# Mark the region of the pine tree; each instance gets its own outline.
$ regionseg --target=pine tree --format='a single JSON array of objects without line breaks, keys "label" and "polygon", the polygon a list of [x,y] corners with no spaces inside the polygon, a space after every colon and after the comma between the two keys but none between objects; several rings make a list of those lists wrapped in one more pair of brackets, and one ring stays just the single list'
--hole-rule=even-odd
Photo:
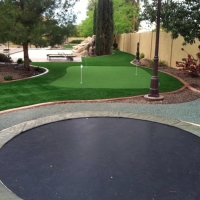
[{"label": "pine tree", "polygon": [[112,0],[99,0],[98,3],[96,13],[96,54],[99,55],[106,55],[111,54],[111,49],[113,42],[113,4]]}]

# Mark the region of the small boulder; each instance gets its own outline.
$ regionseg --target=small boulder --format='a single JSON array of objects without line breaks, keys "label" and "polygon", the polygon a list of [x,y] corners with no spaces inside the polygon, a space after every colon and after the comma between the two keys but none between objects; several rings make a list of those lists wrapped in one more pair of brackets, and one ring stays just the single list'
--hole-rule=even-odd
[{"label": "small boulder", "polygon": [[146,67],[150,66],[151,60],[146,58],[142,58],[141,60],[140,58],[140,65],[143,66],[148,66]]}]

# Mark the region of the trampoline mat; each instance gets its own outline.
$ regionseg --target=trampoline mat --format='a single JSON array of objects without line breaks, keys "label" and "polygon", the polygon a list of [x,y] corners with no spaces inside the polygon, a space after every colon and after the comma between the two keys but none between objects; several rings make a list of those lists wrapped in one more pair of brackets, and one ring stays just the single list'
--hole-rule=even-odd
[{"label": "trampoline mat", "polygon": [[44,125],[27,131],[19,135],[3,146],[0,150],[0,179],[10,190],[23,199],[30,200],[54,200],[58,199],[69,200],[157,200],[195,200],[199,198],[200,194],[200,138],[190,133],[177,128],[157,123],[146,121],[124,118],[96,117],[92,118],[83,118],[67,120]]}]

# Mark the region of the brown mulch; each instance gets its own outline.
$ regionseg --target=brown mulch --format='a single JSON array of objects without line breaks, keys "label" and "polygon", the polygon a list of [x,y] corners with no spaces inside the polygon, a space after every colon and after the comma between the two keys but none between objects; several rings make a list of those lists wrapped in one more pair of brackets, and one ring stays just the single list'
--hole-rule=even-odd
[{"label": "brown mulch", "polygon": [[[170,67],[159,67],[160,72],[161,71],[166,72],[180,78],[186,82],[191,86],[199,91],[199,93],[186,88],[185,89],[180,91],[167,93],[163,93],[162,96],[164,96],[164,99],[160,101],[150,101],[146,99],[142,96],[134,97],[123,98],[111,100],[101,101],[99,102],[118,103],[129,103],[150,104],[165,104],[180,103],[192,101],[197,99],[200,98],[200,77],[194,78],[191,77],[183,74],[177,75],[178,70]],[[36,75],[37,73],[34,69],[34,67],[30,67],[30,71],[28,71],[23,67],[16,67],[13,65],[8,64],[6,65],[0,65],[0,83],[9,82],[4,80],[5,75],[6,76],[12,76],[13,80],[17,80],[27,78]],[[142,67],[144,66],[139,66]]]},{"label": "brown mulch", "polygon": [[29,71],[23,66],[22,66],[11,64],[7,63],[9,64],[0,64],[0,83],[4,83],[9,81],[4,80],[4,78],[10,76],[12,77],[12,81],[17,80],[18,80],[30,77],[37,75],[38,75],[38,71],[37,73],[34,69],[34,67],[30,66],[30,71]]}]

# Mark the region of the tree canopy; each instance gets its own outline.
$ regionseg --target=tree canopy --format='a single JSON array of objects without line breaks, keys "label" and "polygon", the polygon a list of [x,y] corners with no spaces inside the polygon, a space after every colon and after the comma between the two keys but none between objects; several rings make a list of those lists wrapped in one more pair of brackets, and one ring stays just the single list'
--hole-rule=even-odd
[{"label": "tree canopy", "polygon": [[[114,33],[116,34],[133,32],[137,30],[138,30],[139,23],[137,19],[139,14],[140,4],[139,5],[139,0],[135,1],[133,0],[113,0],[113,13],[114,29]],[[79,25],[78,26],[80,34],[80,35],[85,36],[89,36],[93,35],[93,24],[94,20],[95,4],[96,0],[89,0],[87,15],[87,18]]]},{"label": "tree canopy", "polygon": [[33,44],[43,43],[50,35],[52,39],[57,33],[57,36],[61,35],[60,31],[64,29],[64,26],[67,26],[68,23],[72,23],[75,19],[75,16],[73,12],[73,6],[77,0],[31,0],[27,1],[23,0],[0,0],[0,41],[4,42],[9,40],[17,44],[22,44],[24,52],[24,63],[26,68],[30,68],[29,67],[28,44],[32,43]]},{"label": "tree canopy", "polygon": [[139,14],[139,3],[135,2],[132,1],[134,0],[115,0],[113,1],[114,13],[114,32],[115,34],[128,33],[136,31],[138,28],[139,22],[138,24],[137,18]]},{"label": "tree canopy", "polygon": [[[165,0],[167,1],[162,1],[161,18],[161,24],[164,30],[168,32],[171,32],[173,39],[177,38],[180,34],[184,39],[184,44],[189,43],[191,44],[195,42],[195,38],[196,39],[200,40],[200,4],[199,0],[176,0],[178,1],[170,0]],[[141,20],[148,20],[152,23],[156,21],[157,5],[157,0],[152,0],[152,3],[149,3],[147,0],[144,5],[144,10],[141,16],[140,15]]]}]

